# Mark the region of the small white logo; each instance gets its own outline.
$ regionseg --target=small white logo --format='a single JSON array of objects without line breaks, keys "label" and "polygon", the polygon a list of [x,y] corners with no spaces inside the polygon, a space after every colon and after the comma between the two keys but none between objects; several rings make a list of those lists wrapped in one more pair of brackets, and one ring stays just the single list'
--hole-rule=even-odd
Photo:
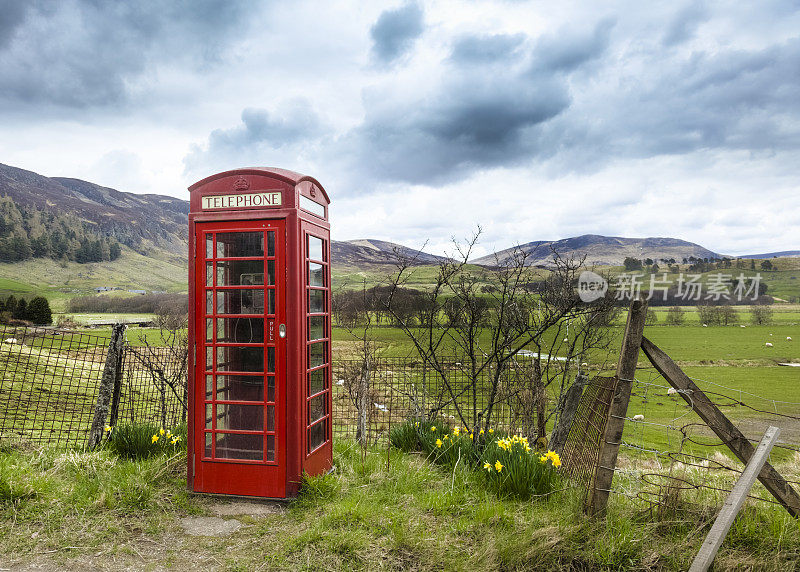
[{"label": "small white logo", "polygon": [[583,271],[579,277],[578,282],[578,294],[581,300],[585,303],[589,303],[603,297],[606,293],[608,289],[608,282],[602,276],[590,271]]}]

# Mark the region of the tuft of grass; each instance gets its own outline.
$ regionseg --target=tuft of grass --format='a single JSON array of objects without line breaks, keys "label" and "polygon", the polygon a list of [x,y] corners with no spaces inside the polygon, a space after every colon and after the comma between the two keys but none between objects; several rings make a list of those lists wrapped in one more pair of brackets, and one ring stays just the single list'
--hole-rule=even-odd
[{"label": "tuft of grass", "polygon": [[182,425],[171,429],[166,429],[155,424],[141,423],[128,423],[106,428],[109,435],[105,445],[108,449],[124,459],[133,460],[147,459],[153,456],[166,454],[170,455],[186,450],[186,426]]}]

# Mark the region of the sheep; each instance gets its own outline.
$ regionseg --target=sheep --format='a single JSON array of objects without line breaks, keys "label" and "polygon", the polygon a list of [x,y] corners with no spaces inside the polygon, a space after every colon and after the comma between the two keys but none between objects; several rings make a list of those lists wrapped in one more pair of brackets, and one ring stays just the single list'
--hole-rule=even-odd
[{"label": "sheep", "polygon": [[3,341],[6,343],[12,344],[19,343],[17,339],[12,337],[11,338],[7,338]]},{"label": "sheep", "polygon": [[786,339],[788,341],[792,341],[792,338],[789,336],[787,336]]},{"label": "sheep", "polygon": [[640,414],[636,414],[632,419],[634,421],[643,421],[644,419],[644,415]]},{"label": "sheep", "polygon": [[375,408],[379,410],[379,411],[386,412],[388,411],[388,409],[385,405],[377,403],[374,403]]},{"label": "sheep", "polygon": [[674,388],[669,388],[667,392],[667,395],[675,395],[679,392]]},{"label": "sheep", "polygon": [[766,342],[765,346],[768,347],[773,347],[773,344],[769,342]]},{"label": "sheep", "polygon": [[345,380],[343,379],[339,379],[336,383],[337,386],[344,386],[345,384]]},{"label": "sheep", "polygon": [[703,325],[702,323],[702,327],[708,327],[708,325],[704,323]]},{"label": "sheep", "polygon": [[740,325],[740,328],[746,328],[746,325]]}]

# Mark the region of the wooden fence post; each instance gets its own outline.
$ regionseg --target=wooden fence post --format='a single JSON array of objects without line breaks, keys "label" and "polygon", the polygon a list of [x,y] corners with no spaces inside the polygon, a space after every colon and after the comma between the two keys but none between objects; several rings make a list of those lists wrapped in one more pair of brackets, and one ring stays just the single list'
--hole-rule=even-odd
[{"label": "wooden fence post", "polygon": [[[661,350],[645,337],[642,341],[642,350],[661,375],[677,390],[679,395],[683,398],[734,454],[746,465],[754,454],[754,447],[735,425],[728,419],[693,381]],[[764,486],[793,517],[800,517],[800,498],[791,486],[770,464],[766,463],[757,477]]]},{"label": "wooden fence post", "polygon": [[747,496],[770,453],[780,434],[780,429],[771,425],[765,433],[749,463],[737,481],[726,500],[704,542],[690,567],[689,572],[706,572],[711,565],[735,518],[745,501]]},{"label": "wooden fence post", "polygon": [[576,414],[582,393],[589,379],[587,375],[580,371],[575,380],[565,393],[560,412],[558,417],[556,426],[553,431],[550,442],[550,448],[561,455],[567,439]]},{"label": "wooden fence post", "polygon": [[629,311],[616,376],[616,386],[612,400],[603,438],[601,440],[597,466],[591,485],[590,495],[587,501],[586,512],[591,515],[603,514],[607,505],[623,431],[633,382],[645,323],[647,304],[643,300],[633,299]]},{"label": "wooden fence post", "polygon": [[116,381],[121,378],[119,370],[122,362],[122,355],[124,343],[124,333],[126,328],[125,324],[115,324],[112,329],[112,336],[109,345],[104,368],[98,392],[97,401],[95,407],[94,416],[87,443],[89,448],[93,448],[101,441],[104,431],[105,422],[108,415]]}]

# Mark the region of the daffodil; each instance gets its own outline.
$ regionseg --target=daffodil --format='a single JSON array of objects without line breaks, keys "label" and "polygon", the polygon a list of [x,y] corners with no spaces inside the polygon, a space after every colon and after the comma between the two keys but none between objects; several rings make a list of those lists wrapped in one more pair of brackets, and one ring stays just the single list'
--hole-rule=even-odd
[{"label": "daffodil", "polygon": [[485,462],[483,466],[483,468],[490,472],[492,471],[492,466],[489,462]]},{"label": "daffodil", "polygon": [[165,434],[165,430],[162,428],[160,428],[159,433],[159,434],[163,436]]},{"label": "daffodil", "polygon": [[435,432],[436,430],[436,426],[432,426],[431,429],[431,431]]},{"label": "daffodil", "polygon": [[166,438],[171,438],[172,436],[171,431],[167,430],[166,433]]},{"label": "daffodil", "polygon": [[441,448],[443,443],[441,439],[437,439],[436,442],[436,444],[437,448]]},{"label": "daffodil", "polygon": [[483,435],[484,433],[484,429],[480,429],[479,434],[479,435]]},{"label": "daffodil", "polygon": [[461,430],[457,427],[453,429],[453,434],[457,436],[459,435],[460,431]]},{"label": "daffodil", "polygon": [[110,425],[106,425],[104,428],[104,431],[108,433],[109,432],[113,429],[112,428]]},{"label": "daffodil", "polygon": [[489,433],[492,434],[494,433],[494,430],[493,429],[489,429]]},{"label": "daffodil", "polygon": [[472,441],[474,438],[474,437],[473,433],[471,433],[470,432],[469,437]]},{"label": "daffodil", "polygon": [[155,433],[152,437],[152,443],[156,443],[159,439],[159,436],[156,434]]},{"label": "daffodil", "polygon": [[495,468],[498,472],[502,471],[502,470],[504,466],[499,462],[501,461],[497,460],[494,466]]},{"label": "daffodil", "polygon": [[180,438],[176,437],[171,440],[171,444],[175,445],[179,440],[179,439]]}]

